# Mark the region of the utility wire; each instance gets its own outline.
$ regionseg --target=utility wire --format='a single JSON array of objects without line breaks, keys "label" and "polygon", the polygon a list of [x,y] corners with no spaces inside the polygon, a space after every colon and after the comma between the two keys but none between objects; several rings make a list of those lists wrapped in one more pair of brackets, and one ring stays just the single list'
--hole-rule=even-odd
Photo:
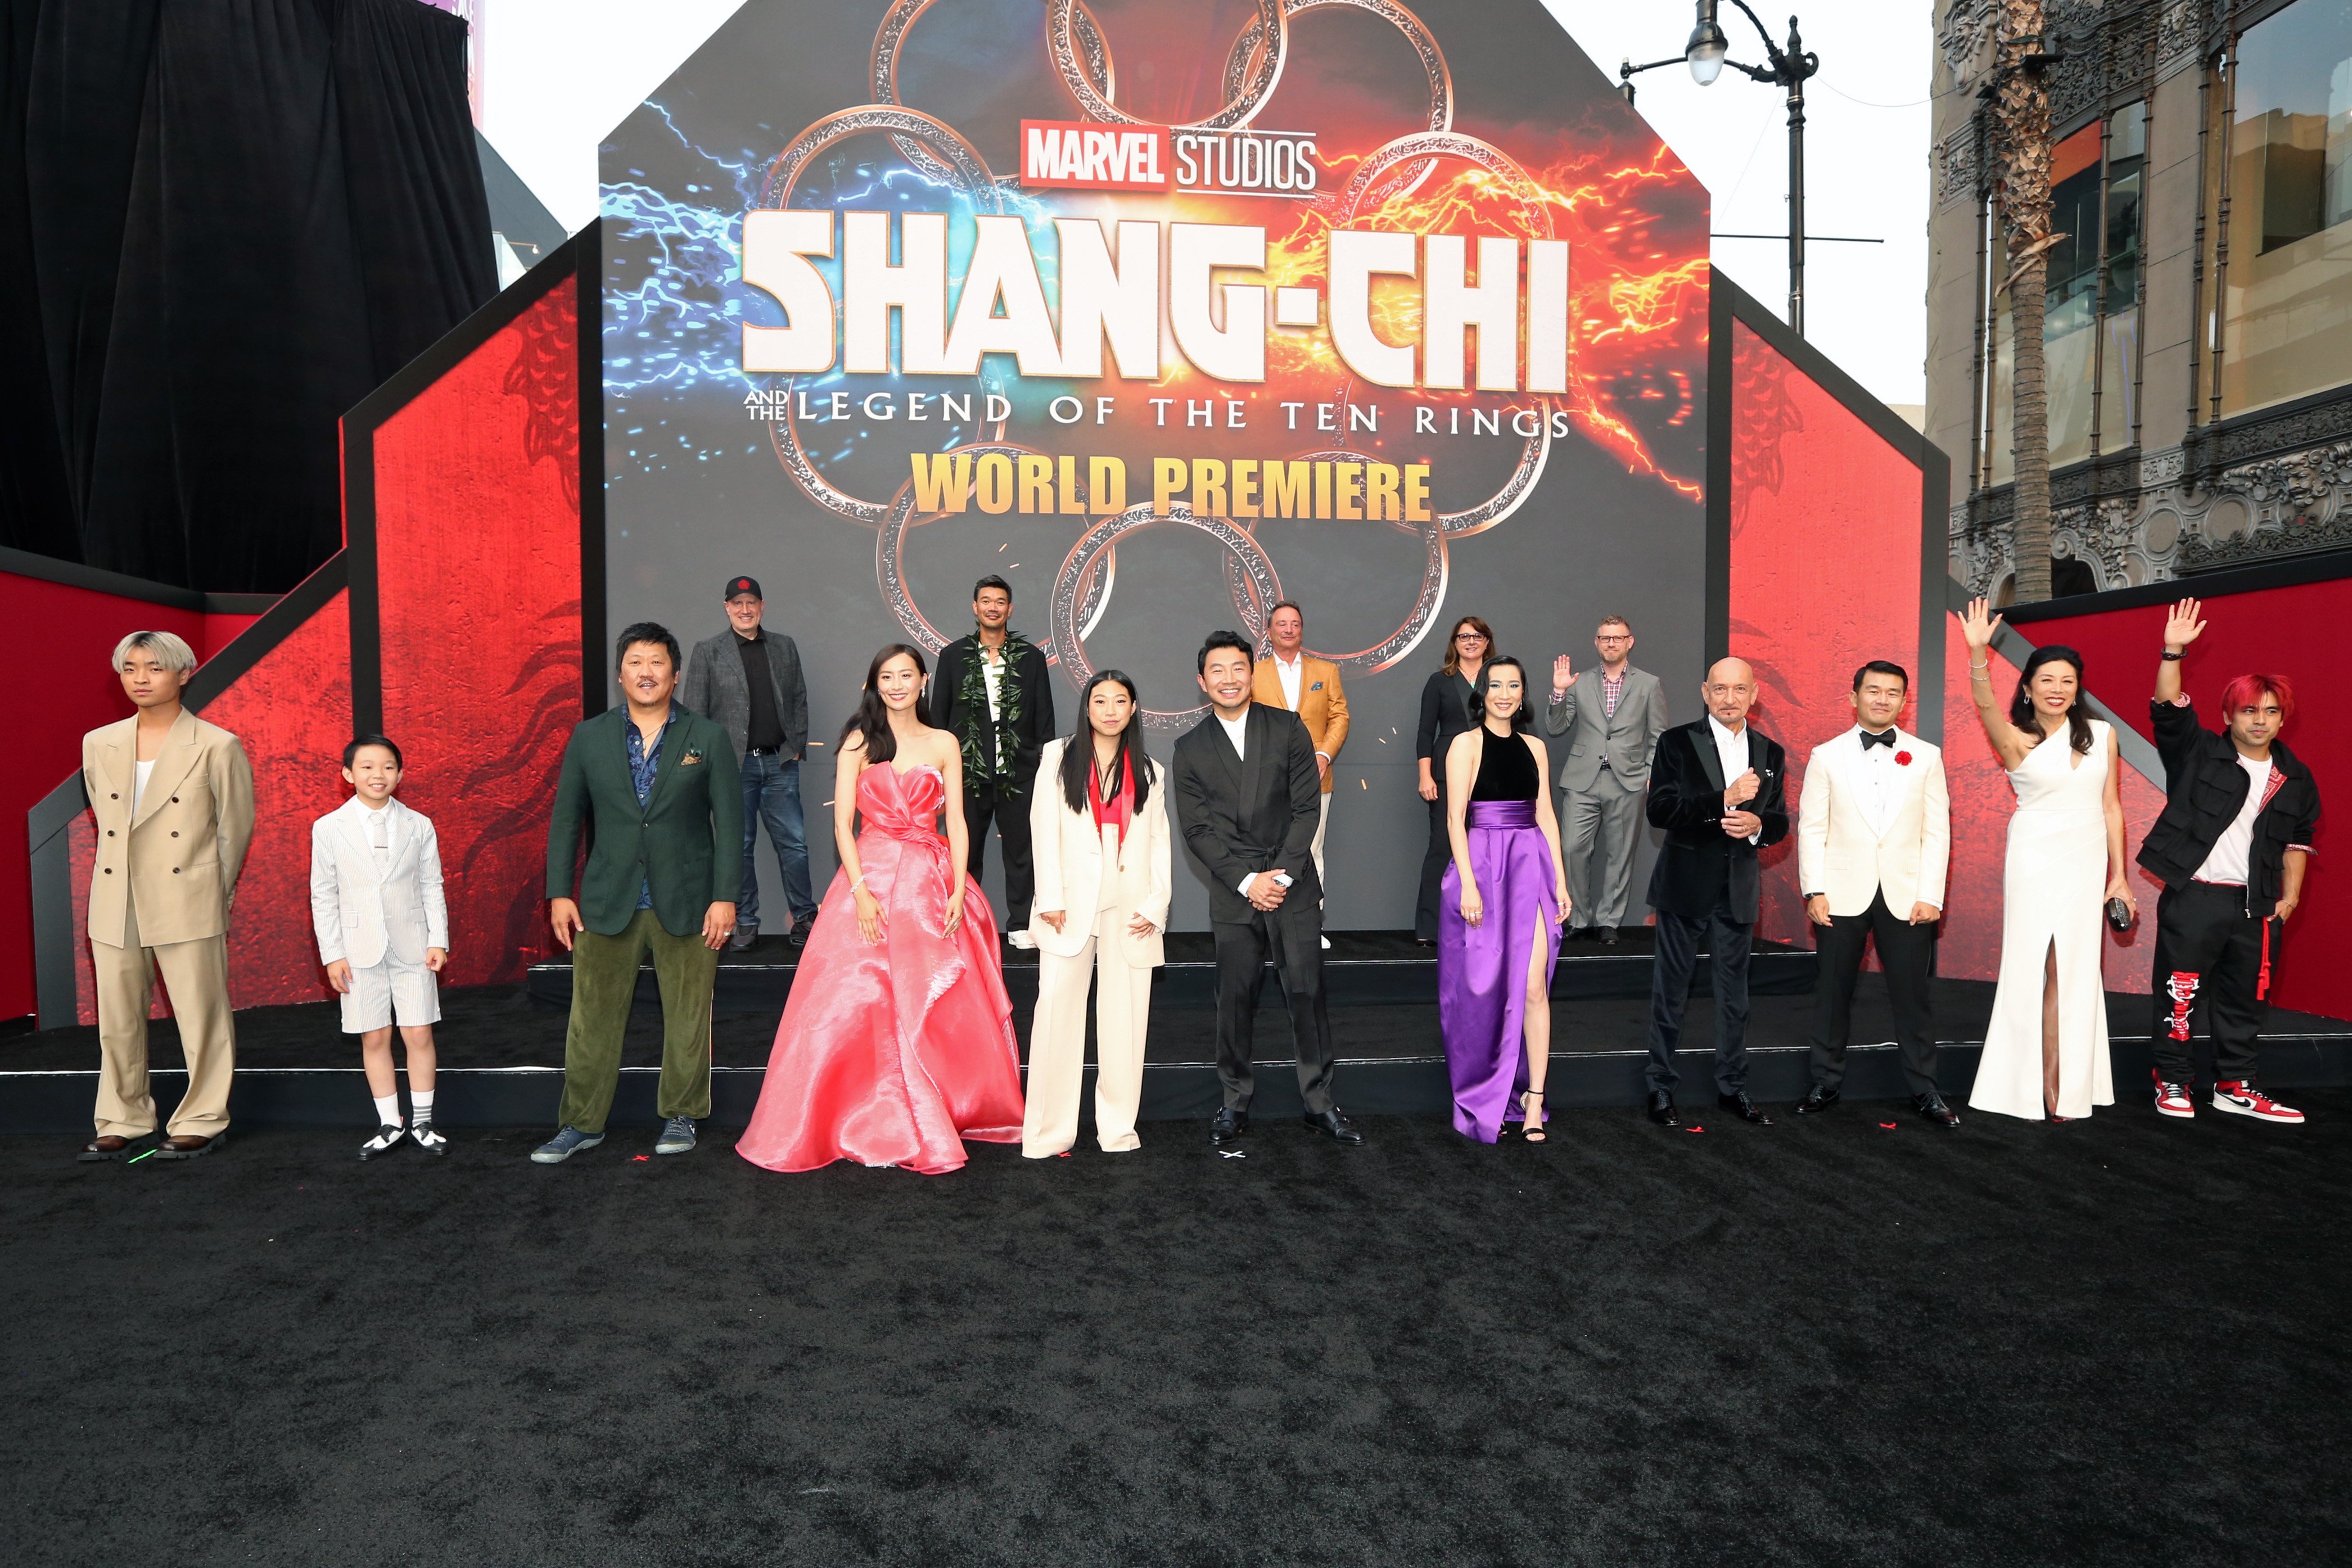
[{"label": "utility wire", "polygon": [[1819,85],[1850,102],[1859,106],[1879,110],[1902,110],[1922,106],[1930,102],[1931,99],[1927,98],[1905,103],[1892,104],[1862,99],[1843,92],[1828,80],[1822,80]]}]

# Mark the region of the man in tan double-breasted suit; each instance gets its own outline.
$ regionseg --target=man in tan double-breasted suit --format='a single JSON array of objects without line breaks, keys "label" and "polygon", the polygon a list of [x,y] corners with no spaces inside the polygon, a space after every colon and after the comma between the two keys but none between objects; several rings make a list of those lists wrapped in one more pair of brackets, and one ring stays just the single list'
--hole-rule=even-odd
[{"label": "man in tan double-breasted suit", "polygon": [[101,1054],[94,1135],[79,1155],[83,1160],[110,1160],[158,1129],[148,1078],[147,1022],[153,971],[161,968],[186,1058],[189,1083],[156,1156],[184,1159],[211,1152],[225,1137],[236,1047],[226,972],[229,903],[254,830],[253,774],[237,737],[187,713],[180,698],[196,661],[187,643],[169,632],[142,632],[127,636],[115,651],[115,667],[139,713],[84,737],[83,774],[99,835],[89,903]]},{"label": "man in tan double-breasted suit", "polygon": [[1255,663],[1252,701],[1297,713],[1310,735],[1320,776],[1319,817],[1311,850],[1319,884],[1327,889],[1324,844],[1335,784],[1333,766],[1349,730],[1349,715],[1338,664],[1306,653],[1303,648],[1303,614],[1297,603],[1284,600],[1274,607],[1267,623],[1273,655]]}]

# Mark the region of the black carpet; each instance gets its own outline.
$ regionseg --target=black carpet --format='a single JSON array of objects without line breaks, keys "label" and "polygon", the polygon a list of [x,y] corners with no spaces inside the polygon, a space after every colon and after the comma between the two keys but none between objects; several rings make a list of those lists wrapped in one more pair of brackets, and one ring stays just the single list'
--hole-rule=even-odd
[{"label": "black carpet", "polygon": [[1973,1114],[1956,1134],[1853,1103],[1815,1123],[1668,1133],[1621,1111],[1563,1114],[1548,1146],[1467,1145],[1437,1120],[1372,1120],[1361,1151],[1263,1125],[1237,1160],[1213,1155],[1191,1124],[1148,1126],[1139,1154],[1027,1163],[996,1146],[946,1178],[842,1167],[791,1178],[750,1168],[718,1136],[684,1159],[648,1159],[641,1131],[551,1170],[523,1162],[536,1133],[463,1137],[447,1158],[356,1164],[347,1134],[255,1134],[197,1163],[75,1166],[56,1139],[0,1140],[12,1428],[0,1484],[0,1553],[8,1563],[787,1564],[2329,1563],[2352,1552],[2341,1468],[2352,1244],[2352,1092],[2302,1093],[2311,1126],[2161,1123],[2139,1102],[2057,1128]]},{"label": "black carpet", "polygon": [[[511,986],[445,989],[436,1038],[441,1064],[451,1067],[561,1066],[569,1012]],[[241,1010],[236,1016],[239,1065],[245,1068],[357,1067],[357,1043],[341,1033],[337,1004],[323,1002]],[[1334,1043],[1343,1060],[1443,1054],[1434,1004],[1332,1008]],[[1647,997],[1580,998],[1555,1002],[1555,1052],[1641,1050],[1645,1043],[1651,1009]],[[0,1071],[95,1071],[100,1060],[96,1028],[82,1026],[0,1037]],[[1206,1062],[1213,1060],[1214,1013],[1205,1008],[1154,1005],[1146,1054],[1153,1062]],[[770,1058],[781,1009],[714,1010],[713,1062],[721,1067],[765,1067]],[[1981,1041],[1995,988],[1990,982],[1939,979],[1932,982],[1938,1038],[1947,1042]],[[1755,1048],[1806,1045],[1817,1020],[1815,996],[1753,996],[1748,1041]],[[1893,1040],[1894,1021],[1880,978],[1865,975],[1855,994],[1853,1040],[1859,1043]],[[640,1007],[631,1014],[623,1059],[627,1066],[659,1066],[662,1022],[657,1009]],[[2352,1029],[2341,1021],[2272,1007],[2263,1031],[2272,1040],[2309,1034],[2341,1038]],[[2109,993],[2110,1033],[2118,1040],[2147,1038],[2150,1004],[2143,993]],[[1277,987],[1268,983],[1259,1029],[1261,1054],[1282,1059],[1290,1048]],[[184,1067],[173,1023],[164,1019],[150,1026],[151,1065],[159,1070]],[[1714,1035],[1712,1001],[1700,995],[1688,1007],[1685,1044],[1711,1050]],[[1013,1020],[1025,1053],[1032,1008],[1016,1004]]]}]

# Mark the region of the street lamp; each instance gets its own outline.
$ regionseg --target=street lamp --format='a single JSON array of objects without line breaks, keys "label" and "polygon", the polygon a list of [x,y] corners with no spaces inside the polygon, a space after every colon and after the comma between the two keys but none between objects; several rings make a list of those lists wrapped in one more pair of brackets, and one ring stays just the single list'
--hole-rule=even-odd
[{"label": "street lamp", "polygon": [[1695,81],[1701,87],[1711,85],[1719,74],[1728,51],[1728,40],[1717,22],[1715,4],[1710,0],[1700,0],[1696,24],[1686,45],[1685,57]]},{"label": "street lamp", "polygon": [[1696,22],[1683,57],[1636,66],[1628,59],[1620,67],[1621,88],[1629,105],[1634,101],[1633,76],[1665,66],[1686,64],[1695,81],[1702,87],[1713,84],[1726,65],[1757,81],[1779,85],[1786,90],[1790,143],[1788,322],[1800,336],[1803,336],[1804,203],[1803,160],[1804,81],[1819,71],[1819,57],[1803,49],[1796,16],[1790,16],[1786,47],[1777,46],[1745,0],[1731,1],[1755,26],[1770,63],[1768,68],[1751,67],[1728,58],[1728,41],[1717,20],[1718,0],[1696,0]]}]

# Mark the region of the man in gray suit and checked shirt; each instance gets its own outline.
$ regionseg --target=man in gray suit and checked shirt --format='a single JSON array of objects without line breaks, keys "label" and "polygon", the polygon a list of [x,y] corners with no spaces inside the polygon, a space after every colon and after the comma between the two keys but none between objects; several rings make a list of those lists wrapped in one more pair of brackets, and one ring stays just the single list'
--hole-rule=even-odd
[{"label": "man in gray suit and checked shirt", "polygon": [[728,580],[723,602],[731,628],[694,646],[678,697],[683,706],[721,726],[730,737],[740,768],[742,797],[742,856],[736,925],[730,946],[739,952],[750,947],[760,931],[759,888],[754,858],[759,822],[765,821],[793,922],[788,939],[795,947],[803,943],[816,913],[799,784],[799,762],[807,744],[807,690],[793,639],[762,629],[763,596],[756,580],[740,575]]},{"label": "man in gray suit and checked shirt", "polygon": [[1623,617],[1612,615],[1600,622],[1595,640],[1601,668],[1578,674],[1567,654],[1557,657],[1545,728],[1553,736],[1574,734],[1559,780],[1565,795],[1560,813],[1565,866],[1572,908],[1579,919],[1574,935],[1614,945],[1627,909],[1633,847],[1643,821],[1643,800],[1657,741],[1669,724],[1658,678],[1629,664],[1634,637]]}]

